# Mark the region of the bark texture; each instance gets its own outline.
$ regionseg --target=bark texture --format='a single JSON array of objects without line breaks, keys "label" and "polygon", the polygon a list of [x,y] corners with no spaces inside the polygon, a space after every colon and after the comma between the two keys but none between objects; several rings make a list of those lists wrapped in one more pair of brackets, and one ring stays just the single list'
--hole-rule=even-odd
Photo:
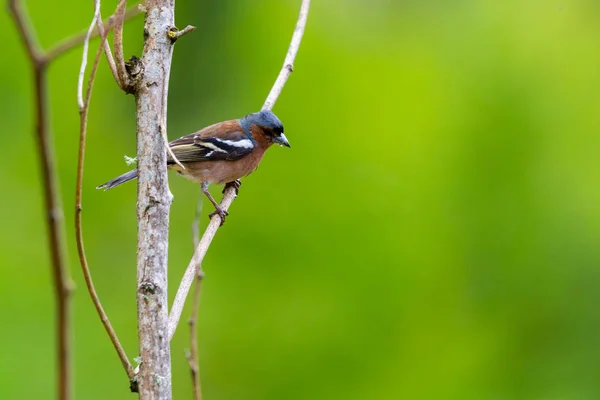
[{"label": "bark texture", "polygon": [[140,399],[171,400],[171,363],[168,328],[167,275],[169,214],[172,197],[168,185],[166,165],[166,150],[163,135],[166,125],[166,103],[173,44],[167,33],[174,27],[174,0],[148,0],[145,4],[147,14],[144,29],[145,43],[140,68],[134,68],[139,74],[136,80],[138,181],[138,201],[137,205],[138,227],[138,252],[137,285],[138,325],[141,363],[137,380]]}]

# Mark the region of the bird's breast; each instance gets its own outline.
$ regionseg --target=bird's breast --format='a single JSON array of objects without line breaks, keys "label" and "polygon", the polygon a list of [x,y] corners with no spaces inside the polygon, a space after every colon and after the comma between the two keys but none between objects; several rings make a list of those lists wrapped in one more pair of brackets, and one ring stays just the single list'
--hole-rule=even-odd
[{"label": "bird's breast", "polygon": [[238,160],[232,161],[218,160],[220,161],[205,161],[185,163],[186,170],[178,170],[178,172],[186,178],[195,182],[206,182],[218,184],[222,184],[236,180],[246,176],[253,172],[258,166],[264,154],[264,151],[256,151],[251,154]]}]

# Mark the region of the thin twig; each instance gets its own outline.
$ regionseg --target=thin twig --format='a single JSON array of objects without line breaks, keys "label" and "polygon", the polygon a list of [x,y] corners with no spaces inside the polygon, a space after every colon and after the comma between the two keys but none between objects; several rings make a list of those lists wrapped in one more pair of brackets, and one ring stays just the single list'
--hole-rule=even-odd
[{"label": "thin twig", "polygon": [[48,120],[47,90],[46,73],[47,61],[38,44],[36,33],[29,23],[28,16],[19,0],[9,0],[8,4],[33,67],[35,86],[35,96],[37,125],[35,131],[37,148],[41,166],[45,205],[46,221],[49,234],[49,244],[52,263],[53,284],[57,306],[57,328],[58,370],[57,398],[61,400],[67,400],[71,398],[70,342],[71,324],[71,311],[69,299],[73,289],[73,285],[66,262],[64,232],[62,222],[64,218],[55,170],[56,166],[52,140]]},{"label": "thin twig", "polygon": [[201,293],[202,282],[204,277],[204,273],[200,267],[196,276],[196,283],[194,292],[192,313],[188,322],[190,329],[190,350],[186,354],[191,373],[193,387],[194,389],[194,400],[202,400],[201,384],[198,361],[199,359],[198,354],[197,323]]},{"label": "thin twig", "polygon": [[45,64],[45,57],[39,45],[35,31],[30,22],[28,13],[23,9],[24,7],[20,0],[8,0],[8,6],[10,11],[19,31],[20,36],[24,43],[25,48],[30,59],[36,68],[38,63]]},{"label": "thin twig", "polygon": [[298,52],[305,28],[310,5],[310,0],[303,0],[301,6],[298,18],[289,48],[284,61],[283,66],[273,86],[266,99],[262,109],[265,110],[272,110],[273,107],[290,75],[293,71],[295,58]]},{"label": "thin twig", "polygon": [[125,0],[119,0],[114,16],[115,18],[113,44],[116,67],[118,78],[117,82],[120,88],[128,94],[131,90],[131,86],[128,74],[125,67],[125,62],[123,48],[123,31],[124,19],[127,1]]},{"label": "thin twig", "polygon": [[[50,61],[55,59],[72,49],[80,45],[85,41],[87,34],[87,29],[73,36],[67,38],[48,49],[44,56],[45,61]],[[127,20],[131,19],[141,13],[138,3],[126,10],[124,19]],[[114,15],[104,20],[103,24],[107,31],[113,30],[114,24]],[[101,32],[95,29],[92,34],[90,39],[100,36]]]},{"label": "thin twig", "polygon": [[[213,215],[200,241],[197,246],[193,256],[185,272],[175,297],[169,316],[169,341],[173,337],[181,316],[184,304],[192,283],[201,265],[203,259],[221,223],[220,217]],[[233,187],[225,190],[224,196],[220,206],[226,211],[236,197],[236,191]]]},{"label": "thin twig", "polygon": [[[170,147],[169,142],[166,131],[166,127],[163,125],[161,125],[160,129],[164,142],[165,147],[167,152],[174,162],[180,166],[184,171],[186,168],[178,159]],[[167,34],[173,43],[182,36],[196,29],[196,27],[194,26],[189,25],[181,31],[174,27],[169,30]],[[166,113],[166,108],[167,100],[166,96],[167,92],[167,85],[164,86],[165,89],[163,93],[163,112]],[[166,125],[166,115],[163,115],[162,122]]]},{"label": "thin twig", "polygon": [[[162,104],[163,104],[162,110],[163,114],[161,117],[160,133],[163,138],[164,145],[168,155],[170,156],[172,160],[184,170],[187,169],[178,159],[170,147],[166,128],[167,96],[168,88],[166,84],[163,88]],[[196,28],[188,25],[183,31],[179,31],[174,27],[169,30],[167,34],[173,43],[180,37],[189,32],[193,31]],[[166,73],[167,79],[168,79],[170,73]],[[177,34],[182,33],[179,35]]]},{"label": "thin twig", "polygon": [[191,226],[192,234],[193,246],[194,250],[197,246],[200,239],[200,224],[201,214],[203,202],[203,194],[200,190],[199,195],[194,216],[194,219]]},{"label": "thin twig", "polygon": [[196,27],[194,26],[188,25],[182,30],[178,30],[177,28],[173,27],[173,28],[169,30],[168,35],[171,39],[174,42],[186,34],[196,29]]},{"label": "thin twig", "polygon": [[[198,362],[199,364],[197,337],[197,323],[202,282],[204,278],[204,273],[201,267],[200,267],[196,276],[196,283],[193,301],[193,307],[191,316],[188,322],[190,327],[190,350],[186,352],[186,357],[189,363],[194,391],[194,396],[195,400],[202,400],[201,385]],[[193,248],[196,248],[200,239],[200,222],[203,200],[202,192],[200,192],[192,225]]]},{"label": "thin twig", "polygon": [[[104,51],[108,64],[114,79],[118,82],[118,74],[116,66],[108,40],[104,40],[104,45],[103,43]],[[108,32],[105,33],[105,28],[103,25],[102,19],[98,17],[97,22],[97,29],[101,37],[107,37]],[[109,20],[112,26],[114,24],[114,14]]]},{"label": "thin twig", "polygon": [[170,146],[167,134],[166,127],[166,115],[167,109],[166,111],[167,97],[167,88],[165,84],[162,99],[163,105],[164,105],[162,109],[163,115],[161,119],[160,131],[167,154],[171,157],[173,161],[177,164],[184,170],[186,169],[185,167],[178,159]]},{"label": "thin twig", "polygon": [[[96,22],[100,17],[100,0],[94,0],[94,15],[91,23],[86,35],[83,45],[83,51],[82,60],[78,77],[77,96],[77,100],[80,114],[84,111],[83,90],[83,82],[85,71],[87,64],[89,42],[92,32],[96,26]],[[101,41],[104,42],[104,39]]]},{"label": "thin twig", "polygon": [[[104,327],[118,355],[130,381],[133,379],[134,375],[133,369],[102,305],[96,291],[91,275],[85,252],[82,228],[82,193],[87,127],[87,122],[92,91],[98,66],[103,50],[104,43],[106,42],[106,35],[103,31],[100,44],[95,57],[89,77],[85,99],[83,99],[82,87],[79,84],[78,91],[78,99],[82,99],[79,111],[80,115],[80,129],[79,152],[77,172],[75,211],[75,222],[76,240],[80,262],[87,287],[94,305]],[[100,17],[99,7],[100,1],[95,0],[95,10],[96,14],[93,23]],[[86,50],[84,50],[84,57],[82,61],[80,76],[85,72],[86,56]],[[84,44],[84,49],[87,49],[87,40]]]},{"label": "thin twig", "polygon": [[[185,301],[197,271],[201,268],[202,261],[221,223],[219,216],[215,215],[211,220],[204,233],[185,272],[178,289],[169,316],[169,341],[173,337],[179,322]],[[310,4],[310,0],[303,0],[298,19],[288,51],[281,71],[263,106],[263,109],[271,109],[279,96],[290,74],[305,28]],[[220,205],[223,210],[227,211],[236,196],[236,189],[232,186],[225,189],[223,198]]]}]

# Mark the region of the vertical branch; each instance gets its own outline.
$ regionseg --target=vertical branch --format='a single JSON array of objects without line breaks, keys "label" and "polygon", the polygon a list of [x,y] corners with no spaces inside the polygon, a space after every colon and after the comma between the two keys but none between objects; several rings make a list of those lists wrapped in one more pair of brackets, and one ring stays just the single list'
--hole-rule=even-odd
[{"label": "vertical branch", "polygon": [[[204,273],[200,265],[196,277],[196,283],[194,292],[192,310],[190,318],[188,322],[190,330],[190,349],[186,352],[186,356],[190,369],[195,400],[202,400],[201,381],[199,372],[199,368],[197,323],[199,311],[200,299],[202,284],[204,277]],[[197,204],[192,229],[193,246],[196,248],[200,239],[200,221],[202,206],[202,196],[199,196]]]},{"label": "vertical branch", "polygon": [[174,27],[174,0],[146,0],[145,41],[141,61],[144,72],[136,83],[138,183],[137,217],[138,221],[138,251],[137,284],[138,327],[141,363],[138,377],[140,399],[171,400],[171,365],[168,329],[167,272],[169,215],[172,198],[168,185],[166,152],[161,131],[166,127],[166,103],[173,45],[167,33]]},{"label": "vertical branch", "polygon": [[[88,31],[87,31],[83,45],[82,60],[78,77],[77,94],[77,98],[78,106],[80,114],[82,114],[84,110],[83,89],[83,82],[86,68],[87,64],[89,43],[90,38],[96,25],[96,21],[100,18],[100,0],[94,0],[94,15]],[[95,74],[96,67],[93,67],[93,73]],[[105,38],[102,34],[103,38],[101,40],[103,44]],[[90,80],[90,83],[93,83],[93,76]],[[90,92],[89,87],[88,89],[88,95]]]},{"label": "vertical branch", "polygon": [[128,94],[131,90],[131,83],[125,67],[125,63],[123,49],[123,30],[126,8],[126,0],[119,0],[115,14],[114,34],[113,41],[116,69],[118,79],[117,82],[120,88]]},{"label": "vertical branch", "polygon": [[36,130],[37,136],[38,153],[40,158],[43,178],[45,208],[47,215],[47,224],[49,233],[55,294],[57,300],[58,318],[59,385],[59,399],[69,399],[71,387],[71,372],[70,367],[71,353],[70,344],[71,318],[70,297],[73,287],[66,261],[62,221],[64,216],[58,193],[58,185],[56,178],[54,152],[48,124],[47,87],[45,65],[40,65],[35,68],[35,78],[37,126]]},{"label": "vertical branch", "polygon": [[64,240],[62,223],[63,217],[63,211],[60,202],[55,166],[54,152],[48,120],[47,85],[46,79],[47,65],[44,55],[37,42],[36,34],[30,25],[25,11],[21,3],[17,0],[10,0],[8,4],[26,49],[33,68],[35,87],[35,103],[36,119],[35,138],[42,175],[46,220],[49,238],[49,247],[52,263],[52,272],[57,311],[58,385],[58,399],[67,400],[71,398],[70,341],[71,321],[70,296],[73,286],[66,261],[65,250],[66,246]]},{"label": "vertical branch", "polygon": [[188,322],[190,329],[190,349],[186,356],[190,368],[194,393],[194,400],[202,400],[201,384],[199,372],[199,365],[197,331],[197,322],[199,310],[202,283],[204,276],[204,272],[199,268],[196,278],[196,282],[193,299],[193,306],[191,316]]}]

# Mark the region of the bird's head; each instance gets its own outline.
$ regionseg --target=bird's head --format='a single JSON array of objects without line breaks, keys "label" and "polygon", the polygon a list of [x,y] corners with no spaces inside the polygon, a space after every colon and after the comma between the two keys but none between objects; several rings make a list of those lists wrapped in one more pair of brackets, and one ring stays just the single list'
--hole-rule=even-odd
[{"label": "bird's head", "polygon": [[273,143],[278,144],[281,146],[291,147],[284,133],[284,129],[282,123],[274,113],[269,110],[262,110],[262,111],[246,115],[246,116],[241,119],[241,123],[245,130],[249,131],[250,125],[255,125],[262,129],[267,139]]}]

